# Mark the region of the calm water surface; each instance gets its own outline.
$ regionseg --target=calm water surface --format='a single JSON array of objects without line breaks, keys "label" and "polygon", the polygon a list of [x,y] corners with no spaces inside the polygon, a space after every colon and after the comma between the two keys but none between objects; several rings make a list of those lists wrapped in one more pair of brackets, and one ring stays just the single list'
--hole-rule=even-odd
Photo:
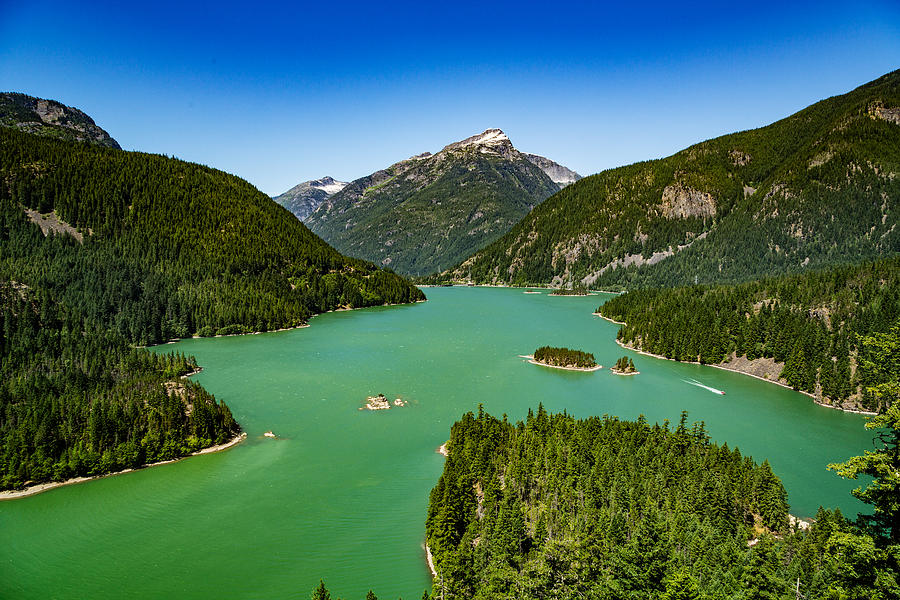
[{"label": "calm water surface", "polygon": [[[848,493],[853,486],[825,470],[825,464],[858,454],[872,445],[862,417],[816,406],[807,397],[748,377],[715,369],[648,358],[629,352],[642,375],[618,378],[606,370],[592,373],[563,372],[528,364],[518,357],[544,344],[592,351],[600,364],[610,365],[625,352],[615,344],[616,326],[590,314],[606,297],[553,297],[511,289],[431,288],[427,303],[316,316],[309,328],[272,334],[189,340],[155,349],[194,354],[205,369],[195,378],[230,406],[249,439],[229,451],[55,490],[18,501],[0,503],[0,598],[307,598],[322,577],[334,595],[356,600],[371,587],[380,598],[418,598],[430,584],[422,546],[427,495],[439,476],[443,458],[435,452],[461,414],[483,404],[490,413],[520,419],[541,401],[547,409],[582,416],[609,414],[632,420],[643,412],[649,421],[678,421],[682,409],[690,411],[690,420],[704,420],[712,437],[760,460],[767,457],[788,489],[793,513],[809,517],[821,503],[854,515],[861,506]],[[407,407],[377,412],[359,411],[367,396],[379,393],[409,401]],[[689,378],[728,392],[724,397],[684,382]],[[281,438],[274,441],[261,435],[270,428]]]}]

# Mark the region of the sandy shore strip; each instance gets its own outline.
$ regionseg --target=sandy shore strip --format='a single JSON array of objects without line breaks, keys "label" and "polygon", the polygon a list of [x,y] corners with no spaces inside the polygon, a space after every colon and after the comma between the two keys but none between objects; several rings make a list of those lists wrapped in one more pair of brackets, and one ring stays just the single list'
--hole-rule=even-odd
[{"label": "sandy shore strip", "polygon": [[434,565],[433,557],[427,542],[425,542],[424,546],[426,554],[426,559],[429,570],[433,577],[437,577],[437,573],[436,569]]},{"label": "sandy shore strip", "polygon": [[449,456],[448,445],[449,441],[445,442],[436,449],[436,453],[443,455],[444,457],[448,457]]},{"label": "sandy shore strip", "polygon": [[553,297],[572,297],[581,298],[589,296],[595,296],[600,295],[600,292],[595,292],[591,291],[584,294],[560,294],[552,292],[546,295]]},{"label": "sandy shore strip", "polygon": [[620,376],[631,376],[640,374],[640,372],[638,371],[626,372],[621,372],[611,368],[610,371],[614,374]]},{"label": "sandy shore strip", "polygon": [[[820,406],[849,413],[867,416],[876,416],[876,412],[858,410],[839,407],[821,402],[814,394],[800,390],[796,390],[788,384],[733,368],[723,364],[715,364],[701,363],[697,361],[676,361],[667,357],[637,349],[623,343],[619,339],[615,339],[616,343],[623,348],[645,356],[687,364],[692,364],[714,368],[751,377],[767,383],[773,384],[804,395],[812,399],[814,403]],[[598,313],[593,314],[611,322],[621,325],[625,325],[625,322],[618,322],[608,318]]]},{"label": "sandy shore strip", "polygon": [[[34,495],[60,487],[112,476],[120,475],[138,470],[138,469],[126,469],[116,472],[97,476],[72,478],[61,482],[48,482],[34,485],[21,490],[8,490],[0,492],[0,501],[17,499]],[[184,457],[143,465],[139,469],[162,465],[176,462],[192,456],[214,453],[228,449],[240,443],[247,437],[247,433],[241,433],[230,441],[216,446],[207,447]]]},{"label": "sandy shore strip", "polygon": [[592,313],[593,315],[601,318],[615,324],[620,325],[624,325],[627,323],[623,322],[617,321],[607,317],[598,312],[594,312],[596,313]]}]

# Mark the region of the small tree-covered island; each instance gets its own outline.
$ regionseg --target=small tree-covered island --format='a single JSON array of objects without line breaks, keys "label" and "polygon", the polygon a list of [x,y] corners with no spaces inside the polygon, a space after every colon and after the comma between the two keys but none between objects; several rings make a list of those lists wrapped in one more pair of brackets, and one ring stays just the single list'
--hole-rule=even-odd
[{"label": "small tree-covered island", "polygon": [[562,287],[554,290],[549,294],[552,296],[586,296],[590,295],[588,288],[582,284],[577,284],[572,287]]},{"label": "small tree-covered island", "polygon": [[591,371],[603,368],[596,363],[593,354],[584,352],[579,350],[574,350],[564,347],[557,347],[543,346],[534,351],[532,358],[533,363],[551,367],[570,370]]},{"label": "small tree-covered island", "polygon": [[626,356],[624,356],[617,360],[616,364],[611,369],[612,372],[619,375],[635,375],[639,374],[634,364],[632,359]]}]

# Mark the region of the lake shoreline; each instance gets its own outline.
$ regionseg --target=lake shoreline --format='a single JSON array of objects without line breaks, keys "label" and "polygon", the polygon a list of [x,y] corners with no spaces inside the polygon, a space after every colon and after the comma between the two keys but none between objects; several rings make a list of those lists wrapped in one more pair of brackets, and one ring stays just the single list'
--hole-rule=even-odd
[{"label": "lake shoreline", "polygon": [[[158,343],[147,346],[138,346],[138,348],[147,348],[164,345],[174,344],[184,340],[195,339],[209,339],[249,335],[259,335],[267,333],[273,333],[289,331],[311,327],[310,322],[306,322],[295,326],[263,331],[252,331],[244,333],[237,333],[207,336],[193,335],[187,336],[183,338],[172,338]],[[412,305],[427,302],[427,298],[424,300],[418,300],[413,302],[403,303],[394,303],[377,305],[362,307],[342,307],[315,314],[309,317],[309,321],[320,315],[336,312],[342,312],[372,308]],[[438,286],[416,286],[419,287],[440,287]]]},{"label": "lake shoreline", "polygon": [[47,482],[33,485],[20,490],[12,490],[0,491],[0,501],[5,501],[18,499],[36,495],[56,488],[124,474],[156,466],[173,463],[190,457],[224,451],[238,444],[246,439],[247,434],[243,432],[227,442],[219,445],[207,447],[182,457],[143,465],[137,468],[131,468],[100,475],[85,477],[78,477],[59,482]]},{"label": "lake shoreline", "polygon": [[[727,363],[713,364],[696,361],[681,361],[645,351],[625,344],[618,339],[614,341],[622,348],[636,352],[639,354],[659,359],[687,364],[691,364],[710,367],[739,374],[745,375],[761,381],[777,385],[786,389],[800,393],[812,399],[816,405],[852,414],[858,414],[866,416],[874,416],[878,413],[846,408],[841,407],[824,403],[818,397],[811,393],[801,390],[797,390],[785,383],[767,378],[732,367],[727,366]],[[615,324],[624,325],[627,323],[613,320],[595,311],[594,315]]]}]

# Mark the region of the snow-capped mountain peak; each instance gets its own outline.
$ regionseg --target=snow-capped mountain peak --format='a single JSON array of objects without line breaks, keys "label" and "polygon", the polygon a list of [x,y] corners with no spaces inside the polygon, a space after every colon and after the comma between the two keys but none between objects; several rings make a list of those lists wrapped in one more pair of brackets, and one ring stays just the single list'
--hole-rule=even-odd
[{"label": "snow-capped mountain peak", "polygon": [[481,152],[486,152],[494,151],[501,148],[508,149],[512,149],[512,145],[507,135],[500,129],[493,128],[486,130],[482,133],[448,145],[442,151],[465,149],[473,147],[480,147]]},{"label": "snow-capped mountain peak", "polygon": [[342,182],[334,180],[331,176],[327,176],[320,179],[309,182],[310,187],[312,187],[323,190],[329,195],[336,193],[344,188],[347,184],[347,182]]}]

